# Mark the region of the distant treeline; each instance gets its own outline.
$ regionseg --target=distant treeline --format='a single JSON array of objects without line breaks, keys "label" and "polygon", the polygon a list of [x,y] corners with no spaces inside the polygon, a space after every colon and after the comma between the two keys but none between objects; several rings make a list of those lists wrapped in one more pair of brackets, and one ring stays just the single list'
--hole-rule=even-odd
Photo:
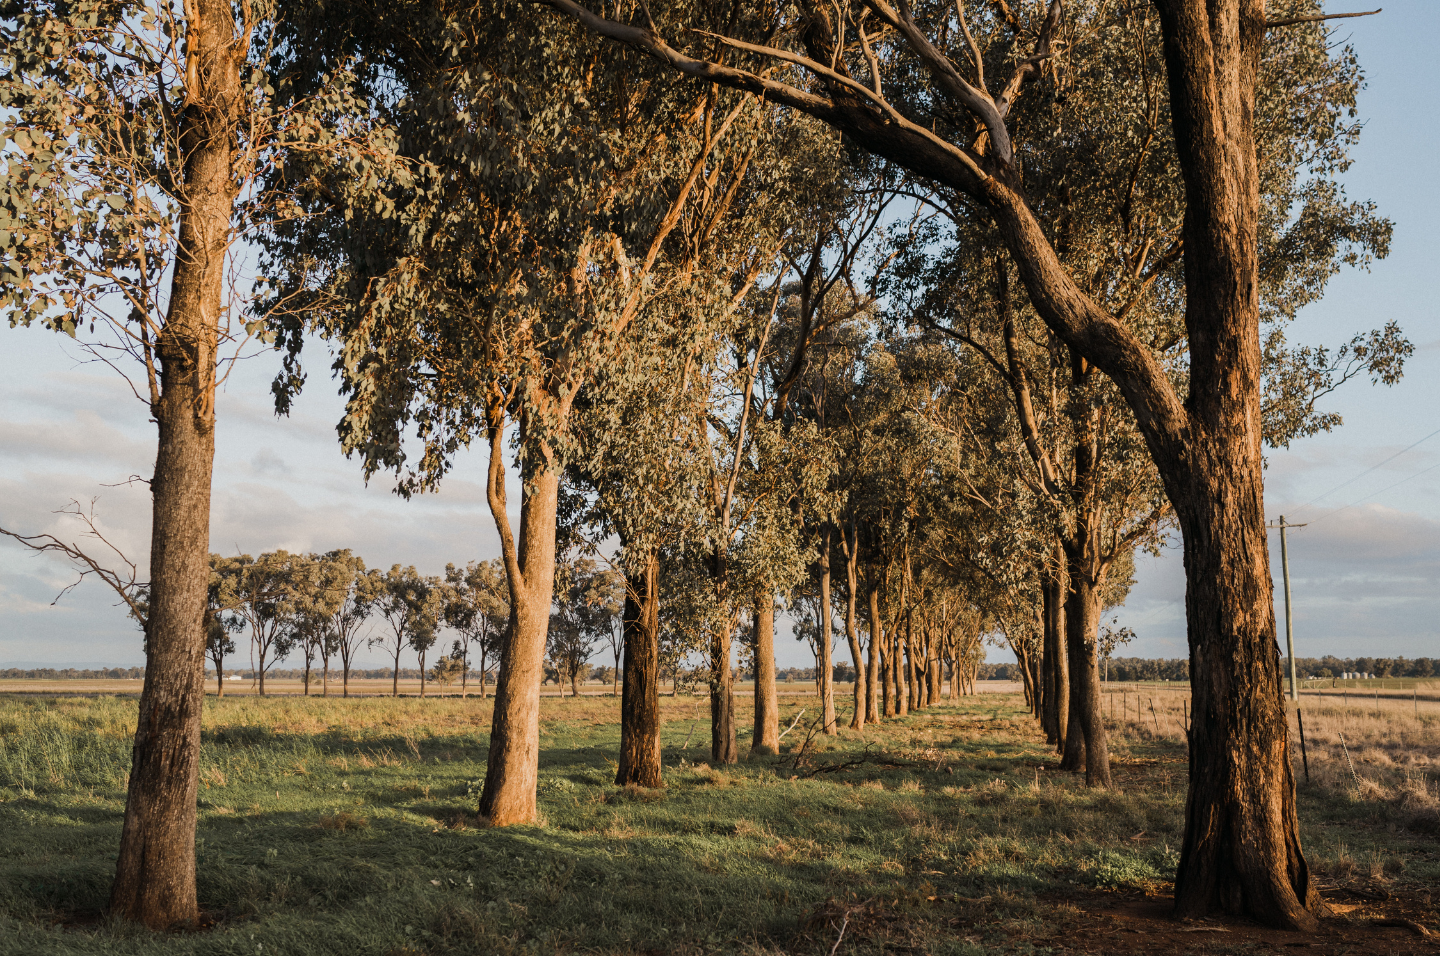
[{"label": "distant treeline", "polygon": [[11,668],[0,670],[0,679],[41,679],[46,680],[69,679],[143,679],[145,671],[143,667],[134,667],[124,668],[117,667],[100,669],[54,668],[23,669]]},{"label": "distant treeline", "polygon": [[[1342,658],[1328,656],[1320,658],[1296,658],[1296,675],[1302,679],[1338,678],[1346,674],[1372,674],[1377,678],[1430,678],[1440,673],[1440,660],[1372,657]],[[1189,681],[1189,659],[1114,658],[1100,663],[1102,678],[1121,682],[1162,680]],[[976,675],[979,679],[1021,680],[1019,666],[1013,663],[981,664]]]},{"label": "distant treeline", "polygon": [[[396,671],[390,667],[373,669],[352,668],[350,672],[351,679],[378,679],[391,680]],[[302,668],[266,668],[266,679],[289,679],[300,680],[304,679],[305,673]],[[227,669],[227,680],[256,680],[258,676],[255,670],[247,669]],[[422,672],[417,668],[401,668],[398,673],[401,680],[418,680]],[[321,680],[321,669],[313,668],[310,675],[312,681]],[[341,675],[339,669],[332,667],[330,675],[332,681],[338,681]],[[480,676],[479,672],[471,670],[470,680],[478,680]],[[214,670],[207,668],[206,675],[208,679],[214,680]],[[492,669],[489,676],[493,678],[494,674]],[[459,680],[458,673],[454,680]]]}]

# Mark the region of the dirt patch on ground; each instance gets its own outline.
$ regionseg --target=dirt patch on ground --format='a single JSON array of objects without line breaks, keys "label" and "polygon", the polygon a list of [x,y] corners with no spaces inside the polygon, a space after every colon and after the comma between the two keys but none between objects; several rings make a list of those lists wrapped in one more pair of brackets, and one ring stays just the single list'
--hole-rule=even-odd
[{"label": "dirt patch on ground", "polygon": [[1440,923],[1432,893],[1408,892],[1359,887],[1331,887],[1321,890],[1331,910],[1317,935],[1272,930],[1239,918],[1179,922],[1170,916],[1174,900],[1168,895],[1134,896],[1099,894],[1064,897],[1063,902],[1079,911],[1062,930],[1042,943],[1061,951],[1076,953],[1145,953],[1160,956],[1182,953],[1285,953],[1330,954],[1434,954],[1440,951]]}]

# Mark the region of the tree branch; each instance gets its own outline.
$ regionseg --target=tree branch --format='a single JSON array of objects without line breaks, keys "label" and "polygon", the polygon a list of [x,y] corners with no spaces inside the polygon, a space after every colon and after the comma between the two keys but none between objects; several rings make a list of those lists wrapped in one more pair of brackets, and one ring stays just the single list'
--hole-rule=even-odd
[{"label": "tree branch", "polygon": [[1267,29],[1311,22],[1317,22],[1334,19],[1354,18],[1375,15],[1381,13],[1384,8],[1378,8],[1374,11],[1336,14],[1326,14],[1268,20],[1265,25]]}]

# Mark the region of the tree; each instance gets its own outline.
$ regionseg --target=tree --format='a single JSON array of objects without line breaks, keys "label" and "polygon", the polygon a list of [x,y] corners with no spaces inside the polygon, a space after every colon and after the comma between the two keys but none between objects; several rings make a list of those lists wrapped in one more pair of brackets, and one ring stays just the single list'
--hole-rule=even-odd
[{"label": "tree", "polygon": [[453,644],[450,653],[437,659],[432,669],[430,677],[448,688],[457,677],[461,677],[466,667],[465,659],[466,649],[464,640],[456,639]]},{"label": "tree", "polygon": [[[327,640],[327,648],[340,655],[342,667],[342,696],[348,697],[348,680],[355,656],[366,637],[361,632],[361,628],[374,611],[376,602],[384,588],[383,575],[377,570],[367,570],[363,560],[346,549],[326,552],[322,559],[327,567],[323,578],[340,598],[332,613]],[[328,653],[326,662],[328,686]]]},{"label": "tree", "polygon": [[303,583],[303,557],[283,551],[263,553],[256,558],[243,554],[222,563],[218,571],[222,578],[221,599],[235,610],[249,628],[253,669],[258,680],[259,695],[265,696],[265,675],[275,662],[285,659],[294,648],[299,635],[293,627],[296,611],[296,601]]},{"label": "tree", "polygon": [[217,696],[224,696],[224,662],[227,656],[235,653],[236,648],[231,635],[244,629],[244,621],[239,616],[228,612],[234,610],[226,602],[223,592],[224,578],[222,572],[227,560],[220,555],[210,554],[209,559],[211,571],[209,584],[207,588],[206,631],[206,653],[214,664],[217,681]]},{"label": "tree", "polygon": [[309,696],[311,666],[317,657],[322,660],[324,689],[328,691],[329,657],[335,647],[335,622],[350,597],[351,577],[355,573],[347,560],[334,558],[333,553],[324,555],[311,554],[297,559],[294,566],[293,609],[289,626],[292,644],[300,649],[304,659],[304,695]]},{"label": "tree", "polygon": [[[1255,149],[1271,104],[1256,101],[1264,50],[1290,45],[1310,57],[1329,58],[1323,30],[1304,16],[1267,20],[1264,0],[1158,0],[1154,47],[1162,51],[1169,100],[1152,99],[1164,109],[1185,196],[1185,215],[1176,243],[1166,248],[1137,238],[1122,296],[1138,296],[1181,259],[1189,365],[1183,394],[1149,345],[1123,323],[1123,298],[1115,305],[1066,264],[1057,237],[1028,196],[1012,129],[1012,107],[1029,90],[1046,93],[1045,78],[1119,84],[1084,41],[1106,33],[1102,28],[1064,32],[1064,61],[1094,70],[1053,69],[1066,21],[1060,0],[1033,14],[1002,5],[976,12],[976,29],[963,22],[964,8],[892,6],[885,0],[865,0],[864,5],[735,17],[732,33],[716,41],[733,52],[791,64],[808,80],[803,86],[676,49],[657,30],[605,19],[570,0],[545,1],[595,32],[642,50],[683,73],[747,90],[822,119],[865,148],[965,196],[987,213],[1041,319],[1071,350],[1112,378],[1132,410],[1162,478],[1183,535],[1194,699],[1186,834],[1176,884],[1176,914],[1196,918],[1217,911],[1244,913],[1269,924],[1314,931],[1319,898],[1300,848],[1279,679],[1263,511],[1261,296],[1262,179],[1272,171]],[[1306,114],[1323,125],[1339,123],[1345,92],[1331,88]],[[892,73],[905,77],[887,96],[872,35]],[[1093,126],[1124,135],[1125,123],[1097,112]],[[1100,5],[1094,16],[1133,17],[1137,12]],[[1321,176],[1335,167],[1327,154],[1314,162]],[[1315,4],[1293,4],[1315,21]],[[1060,172],[1041,161],[1038,175]]]},{"label": "tree", "polygon": [[[510,588],[511,623],[501,658],[481,812],[495,825],[530,822],[536,814],[539,692],[553,589],[558,482],[568,451],[573,404],[599,368],[629,348],[629,331],[651,297],[693,275],[691,254],[705,245],[743,178],[764,109],[748,97],[676,84],[642,58],[595,58],[596,41],[564,24],[524,17],[519,3],[426,4],[411,2],[358,8],[342,32],[366,31],[366,50],[377,71],[375,109],[399,126],[418,163],[412,181],[364,176],[334,188],[373,196],[375,213],[316,219],[275,235],[276,297],[293,304],[286,339],[298,352],[306,326],[337,342],[348,359],[336,365],[350,399],[341,433],[346,448],[363,456],[367,475],[383,468],[400,472],[405,493],[434,488],[461,447],[478,438],[490,447],[486,497],[498,530]],[[515,435],[522,481],[519,528],[512,527],[505,500],[506,433]],[[676,232],[684,210],[702,194],[714,199],[709,221],[683,235]],[[411,463],[400,437],[417,432],[425,452]],[[285,373],[282,391],[302,381],[297,356]],[[562,48],[573,54],[553,60],[546,52]]]},{"label": "tree", "polygon": [[556,608],[550,625],[547,647],[548,656],[562,678],[571,684],[572,696],[579,696],[578,683],[597,642],[613,631],[614,624],[622,609],[619,575],[598,565],[593,559],[582,557],[561,563],[556,577]]},{"label": "tree", "polygon": [[465,696],[469,670],[469,648],[472,643],[479,646],[480,695],[484,700],[488,656],[499,649],[509,614],[508,593],[502,560],[470,562],[463,570],[447,563],[442,616],[445,624],[461,633],[464,638],[462,656],[465,666],[462,676],[462,697]]},{"label": "tree", "polygon": [[424,654],[434,642],[441,595],[437,586],[439,580],[421,576],[413,566],[403,567],[397,564],[381,577],[379,590],[374,598],[373,607],[386,621],[390,629],[390,634],[370,638],[370,645],[382,647],[393,656],[392,696],[398,696],[398,678],[401,656],[407,647],[414,649],[419,655],[421,667],[421,696],[425,690]]},{"label": "tree", "polygon": [[261,218],[287,214],[256,181],[262,170],[281,166],[292,147],[370,167],[384,149],[358,148],[369,127],[345,122],[365,115],[348,97],[343,65],[328,64],[320,101],[298,101],[268,56],[274,48],[269,7],[212,0],[119,0],[79,5],[58,0],[7,0],[0,8],[0,138],[7,150],[0,182],[0,245],[6,262],[0,288],[12,325],[40,324],[78,339],[92,356],[123,373],[157,427],[151,543],[147,663],[111,906],[117,915],[158,929],[196,920],[194,829],[203,682],[207,564],[216,387],[250,329],[232,328],[228,285],[228,257],[235,239]]}]

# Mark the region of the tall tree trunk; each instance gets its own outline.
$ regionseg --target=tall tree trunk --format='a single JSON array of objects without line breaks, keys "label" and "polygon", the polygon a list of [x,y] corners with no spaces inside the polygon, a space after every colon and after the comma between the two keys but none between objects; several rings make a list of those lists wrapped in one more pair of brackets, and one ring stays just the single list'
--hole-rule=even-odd
[{"label": "tall tree trunk", "polygon": [[1071,712],[1083,737],[1084,764],[1087,786],[1108,788],[1111,784],[1107,734],[1104,724],[1097,652],[1097,633],[1099,625],[1102,581],[1097,581],[1093,570],[1083,566],[1086,562],[1083,556],[1072,566],[1070,574],[1071,591],[1066,610],[1066,631],[1072,679]]},{"label": "tall tree trunk", "polygon": [[[400,659],[403,648],[403,643],[397,634],[396,641],[396,646],[393,664],[392,677],[392,696],[398,698],[398,683],[400,667]],[[263,674],[262,676],[262,689],[263,687]]]},{"label": "tall tree trunk", "polygon": [[[854,708],[850,728],[857,731],[863,730],[868,711],[867,674],[863,657],[857,622],[858,586],[858,535],[851,534],[846,541],[846,564],[847,584],[845,628],[855,672],[853,691]],[[853,523],[849,530],[853,532]]]},{"label": "tall tree trunk", "polygon": [[[495,693],[487,771],[478,810],[494,827],[535,821],[538,768],[540,690],[554,585],[557,501],[559,474],[556,469],[536,467],[524,480],[518,546],[507,548],[513,558],[507,557],[507,578],[510,582],[511,614],[507,636],[502,645]],[[503,487],[503,473],[499,469],[499,439],[491,441],[492,461],[490,491],[492,513],[498,509],[497,526],[503,518],[502,539],[509,536],[509,522],[504,513],[503,491],[497,501],[495,483]]]},{"label": "tall tree trunk", "polygon": [[322,697],[328,697],[328,688],[329,660],[327,655],[323,660],[322,681]]},{"label": "tall tree trunk", "polygon": [[877,723],[880,719],[881,691],[881,644],[883,636],[879,607],[878,587],[872,586],[869,590],[869,624],[870,636],[868,652],[868,664],[864,678],[866,682],[866,720]]},{"label": "tall tree trunk", "polygon": [[627,576],[626,600],[622,624],[625,637],[623,645],[624,679],[621,706],[620,750],[617,765],[616,784],[656,788],[662,785],[658,662],[659,561],[656,553],[652,552],[647,556],[642,572]]},{"label": "tall tree trunk", "polygon": [[731,665],[731,633],[733,629],[733,620],[727,620],[713,633],[711,645],[712,670],[710,687],[712,728],[712,763],[723,766],[736,763],[738,759],[734,706],[733,675]]},{"label": "tall tree trunk", "polygon": [[1214,0],[1210,3],[1159,1],[1172,119],[1188,205],[1183,228],[1187,327],[1191,359],[1186,411],[1190,431],[1181,455],[1158,433],[1146,432],[1184,536],[1187,617],[1193,700],[1186,826],[1175,890],[1177,916],[1196,917],[1219,911],[1246,914],[1268,924],[1315,931],[1321,902],[1301,849],[1276,643],[1272,587],[1264,527],[1258,257],[1259,183],[1254,127],[1255,84],[1267,31],[1264,0]]},{"label": "tall tree trunk", "polygon": [[774,596],[768,589],[760,592],[755,598],[753,625],[753,650],[755,674],[754,688],[755,718],[751,753],[774,754],[779,752],[779,720],[774,649]]},{"label": "tall tree trunk", "polygon": [[426,673],[425,662],[426,656],[424,651],[419,651],[418,656],[420,675],[420,695],[423,699],[426,695]]},{"label": "tall tree trunk", "polygon": [[1048,742],[1056,744],[1058,750],[1063,751],[1069,720],[1069,681],[1068,664],[1065,646],[1063,608],[1065,589],[1063,573],[1063,554],[1057,546],[1055,554],[1042,571],[1045,684],[1045,727]]},{"label": "tall tree trunk", "polygon": [[186,8],[186,49],[199,67],[179,125],[183,184],[179,192],[179,232],[166,320],[157,342],[160,393],[150,410],[159,434],[151,489],[153,501],[149,609],[146,624],[146,665],[110,908],[117,916],[158,929],[197,920],[195,835],[206,632],[210,507],[215,435],[214,402],[215,362],[235,189],[232,174],[233,137],[240,103],[239,54],[231,5],[213,0],[196,0]]},{"label": "tall tree trunk", "polygon": [[833,631],[831,599],[831,547],[832,525],[826,521],[820,537],[820,632],[819,688],[823,734],[833,735],[837,732],[834,693],[834,667],[831,635]]}]

